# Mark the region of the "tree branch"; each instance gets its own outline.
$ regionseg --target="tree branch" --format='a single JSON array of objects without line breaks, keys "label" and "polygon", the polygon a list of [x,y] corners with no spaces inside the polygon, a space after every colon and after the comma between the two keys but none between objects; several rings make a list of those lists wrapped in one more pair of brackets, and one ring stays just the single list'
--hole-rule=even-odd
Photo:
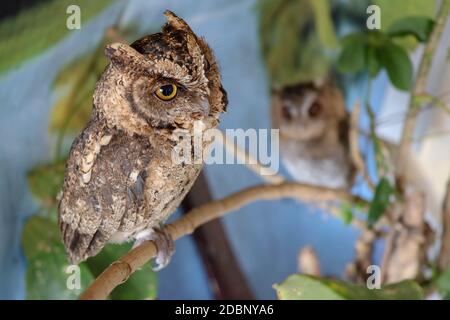
[{"label": "tree branch", "polygon": [[222,142],[225,147],[227,152],[231,154],[241,161],[252,171],[258,175],[266,182],[272,184],[278,184],[284,182],[285,178],[270,169],[265,167],[256,159],[249,153],[236,144],[228,138],[226,134],[222,134],[223,136]]},{"label": "tree branch", "polygon": [[371,190],[375,189],[374,183],[372,181],[370,177],[364,160],[362,157],[359,147],[359,140],[358,142],[359,134],[359,122],[360,108],[360,104],[358,101],[354,106],[352,110],[350,122],[349,142],[350,148],[350,152],[351,158],[356,168],[362,175],[367,184]]},{"label": "tree branch", "polygon": [[[297,183],[284,183],[276,185],[262,185],[249,188],[235,193],[220,200],[214,201],[198,207],[192,210],[181,218],[165,227],[169,235],[175,240],[192,233],[198,227],[252,202],[260,200],[275,200],[283,198],[294,198],[301,201],[312,202],[318,202],[338,200],[353,202],[363,201],[344,190],[332,189],[299,184]],[[146,241],[109,266],[87,289],[79,298],[83,300],[102,299],[106,299],[115,287],[128,280],[129,276],[141,267],[157,254],[157,249],[155,245],[152,241]]]},{"label": "tree branch", "polygon": [[414,88],[412,91],[411,97],[405,122],[399,147],[399,151],[396,162],[397,178],[403,182],[405,173],[403,164],[405,159],[408,157],[409,150],[413,141],[413,137],[415,129],[417,115],[420,111],[420,105],[417,105],[417,101],[416,97],[425,93],[426,89],[429,71],[431,70],[432,59],[437,48],[450,11],[450,0],[443,0],[441,5],[438,11],[438,15],[436,19],[436,23],[430,37],[430,39],[426,45],[422,59],[419,68]]}]

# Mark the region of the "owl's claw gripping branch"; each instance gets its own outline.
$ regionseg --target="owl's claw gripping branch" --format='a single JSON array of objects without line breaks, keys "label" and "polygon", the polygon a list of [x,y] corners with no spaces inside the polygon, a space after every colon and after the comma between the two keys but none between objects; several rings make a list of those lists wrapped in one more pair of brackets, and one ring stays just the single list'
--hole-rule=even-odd
[{"label": "owl's claw gripping branch", "polygon": [[153,271],[158,271],[162,269],[168,265],[170,261],[175,250],[174,240],[170,234],[164,229],[156,228],[143,231],[141,235],[138,235],[134,244],[133,248],[137,247],[145,241],[153,241],[155,245],[157,250],[157,254],[155,260],[156,265],[153,269]]}]

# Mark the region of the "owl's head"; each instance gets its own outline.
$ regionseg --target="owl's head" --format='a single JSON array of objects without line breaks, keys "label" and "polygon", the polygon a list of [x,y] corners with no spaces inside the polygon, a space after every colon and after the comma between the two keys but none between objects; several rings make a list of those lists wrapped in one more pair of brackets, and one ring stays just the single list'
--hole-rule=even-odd
[{"label": "owl's head", "polygon": [[279,90],[274,90],[273,95],[273,104],[272,109],[274,126],[280,129],[280,134],[286,138],[304,141],[313,141],[319,139],[324,136],[326,131],[330,130],[330,126],[334,123],[338,123],[346,114],[342,96],[339,90],[327,84],[319,86],[312,83],[308,83],[294,86],[286,87]]},{"label": "owl's head", "polygon": [[226,93],[221,84],[220,74],[213,54],[204,39],[197,37],[186,23],[170,11],[166,11],[167,22],[159,33],[146,36],[129,45],[121,43],[115,43],[107,46],[105,52],[110,60],[110,64],[105,71],[96,88],[94,99],[95,108],[101,112],[111,124],[132,133],[144,134],[150,130],[159,129],[173,130],[179,128],[190,128],[195,120],[210,120],[215,124],[220,113],[225,111],[227,102]]}]

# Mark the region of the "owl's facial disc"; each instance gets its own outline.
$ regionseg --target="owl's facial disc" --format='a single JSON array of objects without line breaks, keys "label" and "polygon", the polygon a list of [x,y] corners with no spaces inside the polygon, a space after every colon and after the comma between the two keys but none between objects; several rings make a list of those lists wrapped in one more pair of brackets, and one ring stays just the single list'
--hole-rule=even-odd
[{"label": "owl's facial disc", "polygon": [[280,129],[282,134],[286,137],[297,140],[304,141],[310,141],[321,137],[326,129],[324,125],[325,123],[322,118],[323,112],[323,108],[320,99],[318,99],[317,92],[311,91],[306,91],[301,94],[291,94],[283,98],[281,102],[281,106],[280,115],[284,123]]},{"label": "owl's facial disc", "polygon": [[227,95],[221,84],[221,79],[217,64],[211,50],[204,39],[197,37],[186,23],[171,12],[165,12],[168,20],[160,32],[146,36],[128,45],[121,43],[115,43],[107,46],[105,52],[111,62],[108,68],[108,77],[103,78],[104,85],[97,86],[98,90],[95,100],[98,109],[103,110],[105,114],[109,116],[111,123],[134,133],[150,132],[154,128],[188,128],[196,120],[204,120],[208,118],[216,122],[220,113],[225,111],[227,100]]}]

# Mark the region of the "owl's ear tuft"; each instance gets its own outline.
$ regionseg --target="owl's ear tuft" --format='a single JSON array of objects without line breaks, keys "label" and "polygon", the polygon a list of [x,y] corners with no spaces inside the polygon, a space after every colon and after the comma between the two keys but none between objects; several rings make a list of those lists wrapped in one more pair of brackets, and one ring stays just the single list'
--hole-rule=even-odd
[{"label": "owl's ear tuft", "polygon": [[128,64],[139,63],[142,59],[142,55],[130,46],[126,44],[122,43],[113,43],[105,46],[105,54],[113,64],[123,65],[125,64],[130,65]]},{"label": "owl's ear tuft", "polygon": [[118,43],[112,43],[114,44],[109,44],[105,46],[105,51],[104,51],[106,56],[110,59],[112,59],[112,58],[116,53],[120,44]]},{"label": "owl's ear tuft", "polygon": [[176,15],[172,12],[168,10],[167,9],[164,13],[164,14],[167,18],[167,23],[164,27],[164,29],[168,29],[181,30],[185,31],[185,32],[193,34],[193,31],[185,21]]}]

